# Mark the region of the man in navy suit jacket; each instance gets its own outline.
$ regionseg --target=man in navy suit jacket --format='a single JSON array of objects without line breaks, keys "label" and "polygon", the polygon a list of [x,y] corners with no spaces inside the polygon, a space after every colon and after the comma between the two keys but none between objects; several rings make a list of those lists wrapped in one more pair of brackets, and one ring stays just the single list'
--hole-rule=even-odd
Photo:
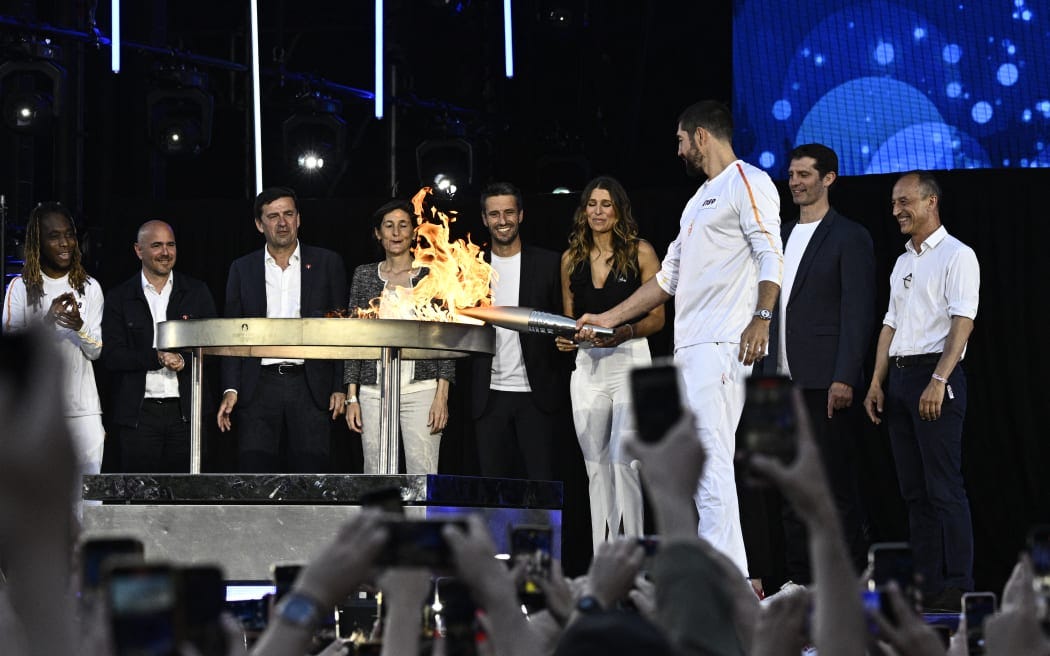
[{"label": "man in navy suit jacket", "polygon": [[142,264],[141,271],[106,294],[102,323],[103,348],[101,361],[113,375],[112,420],[121,430],[122,472],[188,472],[190,467],[190,410],[191,384],[187,360],[181,353],[156,350],[155,324],[159,321],[216,317],[215,303],[206,284],[183,274],[173,272],[177,254],[174,232],[166,222],[154,220],[145,223],[139,228],[134,249]]},{"label": "man in navy suit jacket", "polygon": [[[837,178],[838,158],[832,149],[820,144],[805,144],[794,149],[790,155],[789,188],[800,213],[799,220],[785,223],[782,229],[785,256],[782,291],[771,329],[770,352],[764,366],[766,373],[788,375],[803,392],[855,564],[861,565],[865,556],[862,515],[852,454],[857,442],[855,415],[863,398],[855,398],[854,390],[865,381],[863,366],[874,328],[875,270],[872,240],[864,227],[838,214],[829,204],[828,190]],[[806,536],[800,520],[787,508],[784,518],[787,577],[795,583],[810,583]]]},{"label": "man in navy suit jacket", "polygon": [[[217,419],[221,431],[231,430],[231,414],[236,406],[239,424],[239,469],[244,472],[325,472],[329,466],[330,420],[343,414],[345,397],[341,360],[306,360],[291,358],[224,358],[222,370],[224,392]],[[329,250],[303,245],[297,239],[300,217],[294,190],[280,187],[265,189],[255,200],[255,226],[266,238],[266,247],[235,260],[229,269],[224,316],[232,317],[315,318],[347,304],[348,296],[345,267],[341,256]],[[280,460],[282,432],[287,434],[285,464]]]},{"label": "man in navy suit jacket", "polygon": [[[495,357],[480,356],[473,359],[472,405],[481,475],[492,477],[524,477],[534,480],[553,480],[553,443],[568,415],[569,381],[573,355],[558,352],[552,336],[517,332],[498,328]],[[494,304],[529,307],[560,314],[562,310],[559,253],[523,244],[518,230],[524,216],[521,195],[517,188],[507,183],[495,183],[486,188],[481,195],[482,219],[491,236],[491,252],[486,254],[499,276],[494,285]]]}]

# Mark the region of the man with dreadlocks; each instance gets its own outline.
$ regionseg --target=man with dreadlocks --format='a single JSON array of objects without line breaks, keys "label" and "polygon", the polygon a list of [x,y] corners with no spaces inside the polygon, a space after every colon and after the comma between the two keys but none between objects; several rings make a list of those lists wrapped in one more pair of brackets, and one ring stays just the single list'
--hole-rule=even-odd
[{"label": "man with dreadlocks", "polygon": [[39,205],[33,210],[26,228],[23,274],[13,280],[6,291],[2,319],[5,332],[18,332],[40,323],[51,329],[65,368],[62,411],[73,437],[81,474],[96,474],[100,471],[103,452],[104,431],[101,419],[101,409],[91,361],[98,359],[102,350],[101,327],[103,293],[100,284],[88,275],[83,266],[71,212],[59,202],[47,202]]}]

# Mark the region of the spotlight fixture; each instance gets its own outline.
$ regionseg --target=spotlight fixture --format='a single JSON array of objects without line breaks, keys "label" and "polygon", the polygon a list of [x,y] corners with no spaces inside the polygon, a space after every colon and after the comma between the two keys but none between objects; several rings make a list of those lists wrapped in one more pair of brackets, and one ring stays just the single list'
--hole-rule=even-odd
[{"label": "spotlight fixture", "polygon": [[65,71],[52,62],[44,60],[25,61],[11,61],[0,65],[0,94],[3,98],[2,107],[3,119],[8,128],[18,133],[33,135],[45,135],[50,132],[55,118],[60,115]]},{"label": "spotlight fixture", "polygon": [[340,115],[342,111],[342,103],[318,92],[308,92],[296,99],[294,113],[282,124],[283,146],[286,160],[301,173],[311,175],[321,173],[341,162],[345,154],[346,122]]},{"label": "spotlight fixture", "polygon": [[450,198],[457,194],[458,188],[453,178],[444,174],[438,174],[434,180],[434,187],[437,191],[446,195]]},{"label": "spotlight fixture", "polygon": [[207,77],[204,73],[183,68],[162,69],[157,79],[158,87],[147,93],[148,135],[156,148],[166,155],[197,155],[210,145],[214,107],[214,99],[206,89]]},{"label": "spotlight fixture", "polygon": [[456,192],[473,183],[474,169],[474,157],[473,146],[466,140],[461,138],[425,140],[416,148],[417,171],[420,184],[432,185],[436,192],[452,197]]}]

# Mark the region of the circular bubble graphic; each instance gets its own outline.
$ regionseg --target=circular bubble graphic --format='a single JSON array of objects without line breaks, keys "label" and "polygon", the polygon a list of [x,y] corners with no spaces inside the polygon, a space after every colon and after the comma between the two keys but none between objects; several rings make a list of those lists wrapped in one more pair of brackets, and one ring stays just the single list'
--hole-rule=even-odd
[{"label": "circular bubble graphic", "polygon": [[908,84],[890,78],[866,77],[848,81],[832,89],[818,100],[804,118],[796,135],[794,143],[822,143],[834,149],[840,157],[840,175],[859,175],[867,172],[869,156],[861,150],[867,144],[873,152],[895,134],[916,123],[945,123],[932,101],[921,92]]},{"label": "circular bubble graphic", "polygon": [[897,172],[919,169],[934,170],[968,168],[985,168],[991,165],[990,159],[982,147],[973,137],[942,122],[925,122],[907,126],[886,139],[872,156],[864,173],[871,174]]}]

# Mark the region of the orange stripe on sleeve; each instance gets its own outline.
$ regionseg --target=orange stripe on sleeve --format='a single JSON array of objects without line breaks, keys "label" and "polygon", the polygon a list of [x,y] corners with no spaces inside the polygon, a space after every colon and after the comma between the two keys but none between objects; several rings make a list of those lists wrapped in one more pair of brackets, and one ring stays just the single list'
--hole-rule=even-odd
[{"label": "orange stripe on sleeve", "polygon": [[780,278],[783,279],[783,253],[779,251],[773,241],[770,233],[764,224],[755,199],[752,188],[740,163],[739,162],[735,165],[746,188],[755,218],[768,241],[772,250],[778,253],[780,268]]}]

